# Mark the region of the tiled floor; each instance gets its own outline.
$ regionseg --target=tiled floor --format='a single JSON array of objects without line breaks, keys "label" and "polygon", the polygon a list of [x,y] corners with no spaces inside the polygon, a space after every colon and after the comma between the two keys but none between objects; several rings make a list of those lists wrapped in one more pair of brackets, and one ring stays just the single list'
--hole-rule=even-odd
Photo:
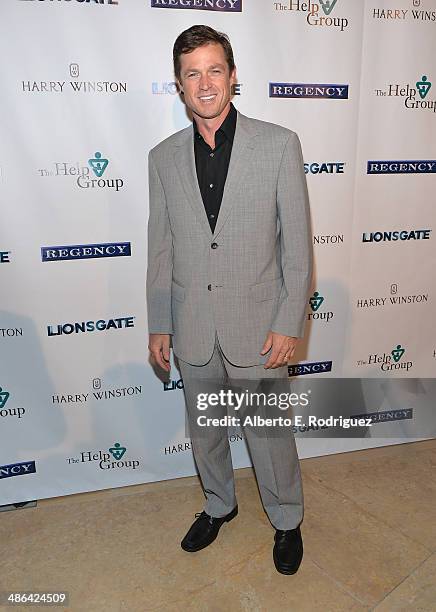
[{"label": "tiled floor", "polygon": [[147,611],[256,612],[328,612],[374,610],[378,612],[415,611],[436,611],[436,440],[302,460],[305,501],[305,517],[302,525],[305,553],[299,572],[291,577],[276,573],[271,556],[274,532],[262,508],[252,470],[237,470],[238,518],[222,527],[218,539],[208,548],[194,554],[183,552],[178,543],[203,505],[203,496],[196,477],[40,501],[37,508],[0,513],[1,561],[0,589],[40,590],[57,588],[69,591],[71,603],[68,609],[77,612]]}]

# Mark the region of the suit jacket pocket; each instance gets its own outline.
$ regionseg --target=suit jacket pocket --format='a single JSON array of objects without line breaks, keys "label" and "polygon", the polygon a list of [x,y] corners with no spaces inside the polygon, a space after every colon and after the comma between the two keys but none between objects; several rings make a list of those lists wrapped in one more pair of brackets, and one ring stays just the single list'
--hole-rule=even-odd
[{"label": "suit jacket pocket", "polygon": [[185,288],[180,285],[173,280],[171,286],[171,294],[173,298],[179,301],[183,302],[185,299]]},{"label": "suit jacket pocket", "polygon": [[278,278],[259,283],[250,287],[250,293],[255,301],[257,302],[275,299],[280,295],[283,283],[283,276]]}]

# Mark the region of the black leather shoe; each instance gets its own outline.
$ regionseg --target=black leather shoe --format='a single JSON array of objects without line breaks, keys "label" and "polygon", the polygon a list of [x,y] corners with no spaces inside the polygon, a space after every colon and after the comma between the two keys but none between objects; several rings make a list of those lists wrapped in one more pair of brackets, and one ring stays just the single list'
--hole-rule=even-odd
[{"label": "black leather shoe", "polygon": [[300,526],[292,530],[276,530],[275,539],[275,544],[273,550],[273,557],[276,569],[279,573],[290,575],[296,573],[300,565],[303,555],[303,544],[301,535]]},{"label": "black leather shoe", "polygon": [[238,513],[238,506],[236,506],[230,513],[222,517],[213,517],[204,512],[194,514],[198,518],[194,522],[181,543],[182,549],[188,552],[196,552],[206,547],[215,540],[223,523],[231,521]]}]

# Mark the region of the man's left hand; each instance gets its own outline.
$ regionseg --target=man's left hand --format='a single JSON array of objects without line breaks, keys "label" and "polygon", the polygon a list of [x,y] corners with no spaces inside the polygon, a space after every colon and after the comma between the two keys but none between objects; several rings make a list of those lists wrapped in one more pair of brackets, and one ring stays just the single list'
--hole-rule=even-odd
[{"label": "man's left hand", "polygon": [[275,368],[281,367],[287,364],[294,354],[297,346],[298,338],[279,334],[274,332],[270,331],[265,342],[260,354],[263,355],[269,351],[272,348],[271,354],[268,360],[264,366],[264,369]]}]

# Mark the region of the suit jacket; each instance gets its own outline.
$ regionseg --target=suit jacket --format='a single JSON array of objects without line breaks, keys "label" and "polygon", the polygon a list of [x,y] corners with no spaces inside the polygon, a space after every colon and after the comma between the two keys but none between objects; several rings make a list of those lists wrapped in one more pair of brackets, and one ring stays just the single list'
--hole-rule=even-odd
[{"label": "suit jacket", "polygon": [[308,195],[300,142],[296,133],[278,125],[247,117],[238,111],[234,141],[220,210],[214,233],[210,228],[196,176],[193,129],[191,125],[166,138],[149,152],[149,198],[147,292],[147,302],[149,333],[172,333],[172,346],[176,356],[192,365],[204,365],[211,358],[217,333],[224,354],[234,365],[245,366],[264,364],[269,357],[259,355],[269,330],[295,337],[303,336],[313,259]]}]

